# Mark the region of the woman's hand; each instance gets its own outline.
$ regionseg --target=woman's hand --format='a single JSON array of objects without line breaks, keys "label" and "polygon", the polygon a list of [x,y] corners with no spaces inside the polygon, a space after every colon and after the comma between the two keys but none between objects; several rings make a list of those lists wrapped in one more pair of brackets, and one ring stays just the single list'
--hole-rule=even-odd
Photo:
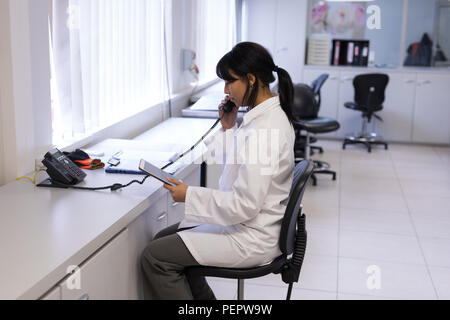
[{"label": "woman's hand", "polygon": [[173,183],[176,185],[174,186],[169,185],[164,183],[163,187],[170,191],[172,197],[175,202],[185,202],[186,195],[188,186],[182,182],[174,179],[168,178],[167,179],[168,181]]},{"label": "woman's hand", "polygon": [[219,112],[219,117],[221,118],[221,122],[223,131],[227,131],[226,130],[234,127],[236,122],[238,112],[239,108],[237,106],[233,108],[233,109],[230,113],[226,114],[223,113],[222,108],[228,101],[230,99],[227,97],[226,99],[222,100],[222,101],[218,108]]}]

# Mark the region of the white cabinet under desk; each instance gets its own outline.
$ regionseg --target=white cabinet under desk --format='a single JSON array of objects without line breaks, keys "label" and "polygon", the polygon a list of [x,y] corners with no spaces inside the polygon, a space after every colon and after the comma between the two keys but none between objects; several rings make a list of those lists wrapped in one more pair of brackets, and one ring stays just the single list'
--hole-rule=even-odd
[{"label": "white cabinet under desk", "polygon": [[344,107],[344,103],[354,101],[354,95],[353,80],[356,75],[368,73],[386,73],[389,77],[389,82],[385,94],[385,101],[383,105],[383,110],[377,113],[384,121],[374,119],[369,129],[375,124],[374,130],[382,135],[387,141],[440,144],[450,145],[450,69],[440,68],[406,68],[393,69],[323,66],[305,66],[303,72],[303,81],[308,85],[321,74],[326,73],[330,75],[321,90],[321,97],[322,101],[319,115],[336,119],[340,124],[341,128],[336,132],[322,136],[334,137],[342,139],[346,134],[361,131],[361,113]]}]

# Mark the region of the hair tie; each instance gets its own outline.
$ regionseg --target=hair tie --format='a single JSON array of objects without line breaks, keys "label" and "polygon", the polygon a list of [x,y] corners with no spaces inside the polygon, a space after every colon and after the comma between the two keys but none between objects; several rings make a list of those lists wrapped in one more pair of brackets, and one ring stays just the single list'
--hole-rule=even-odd
[{"label": "hair tie", "polygon": [[278,73],[279,69],[279,68],[276,64],[275,67],[274,66],[273,71]]}]

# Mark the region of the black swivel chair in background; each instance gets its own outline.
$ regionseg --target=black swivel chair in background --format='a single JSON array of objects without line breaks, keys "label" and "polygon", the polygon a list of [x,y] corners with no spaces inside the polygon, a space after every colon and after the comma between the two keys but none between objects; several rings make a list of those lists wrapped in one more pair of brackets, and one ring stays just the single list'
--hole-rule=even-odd
[{"label": "black swivel chair in background", "polygon": [[373,117],[381,121],[383,119],[374,113],[383,110],[383,103],[385,99],[385,90],[389,81],[389,76],[386,74],[375,73],[373,74],[364,74],[356,76],[353,81],[355,92],[354,102],[348,102],[343,105],[349,109],[362,112],[362,128],[361,133],[353,135],[346,136],[342,148],[345,149],[346,145],[360,143],[365,145],[370,153],[371,151],[371,144],[380,144],[385,146],[385,149],[388,149],[388,144],[377,134],[373,132],[369,133],[367,131],[367,126],[371,121]]},{"label": "black swivel chair in background", "polygon": [[[295,151],[296,162],[303,158],[309,160],[311,155],[311,134],[326,133],[338,130],[340,126],[336,120],[325,117],[318,117],[321,98],[320,89],[328,77],[328,74],[323,74],[312,83],[312,88],[304,84],[300,84],[294,85],[294,99],[292,109],[294,120],[293,124],[296,132],[296,138]],[[313,176],[312,174],[313,185],[317,184],[316,174],[328,174],[332,175],[332,179],[336,181],[336,172],[330,170],[330,165],[326,162],[317,160],[313,160],[315,166]],[[306,137],[301,135],[302,130],[306,132]]]},{"label": "black swivel chair in background", "polygon": [[190,276],[204,276],[225,278],[238,279],[238,290],[237,294],[238,300],[243,300],[244,296],[244,279],[260,277],[273,273],[281,273],[282,279],[285,283],[289,284],[286,300],[290,300],[293,283],[298,281],[306,249],[307,235],[305,227],[305,215],[300,211],[302,210],[301,203],[306,184],[313,171],[313,165],[310,161],[304,160],[297,164],[294,170],[294,177],[286,210],[282,222],[279,241],[279,247],[282,254],[269,264],[250,268],[231,268],[208,266],[200,266],[190,267],[186,269],[186,273]]}]

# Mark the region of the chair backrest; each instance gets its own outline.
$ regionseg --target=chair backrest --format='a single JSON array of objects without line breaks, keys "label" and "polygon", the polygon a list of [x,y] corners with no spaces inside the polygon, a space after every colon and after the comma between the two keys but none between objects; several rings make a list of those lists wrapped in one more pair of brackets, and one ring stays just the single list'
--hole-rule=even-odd
[{"label": "chair backrest", "polygon": [[282,223],[279,242],[279,246],[282,253],[286,255],[289,255],[293,253],[294,249],[296,233],[296,226],[304,191],[308,180],[312,174],[314,166],[313,163],[307,160],[303,160],[297,164],[294,170],[294,177],[285,214],[283,218]]},{"label": "chair backrest", "polygon": [[355,91],[355,96],[354,100],[356,104],[363,106],[367,108],[369,112],[376,107],[382,106],[385,99],[385,90],[389,81],[389,76],[386,74],[376,73],[371,74],[365,74],[359,75],[354,78],[353,83]]},{"label": "chair backrest", "polygon": [[291,108],[294,118],[303,119],[312,119],[317,117],[318,111],[314,93],[308,85],[304,84],[295,84],[294,87],[294,92],[292,108]]},{"label": "chair backrest", "polygon": [[319,77],[312,82],[311,86],[310,86],[314,93],[317,105],[317,113],[320,108],[321,100],[321,95],[320,91],[326,80],[328,79],[329,75],[330,74],[321,74]]}]

